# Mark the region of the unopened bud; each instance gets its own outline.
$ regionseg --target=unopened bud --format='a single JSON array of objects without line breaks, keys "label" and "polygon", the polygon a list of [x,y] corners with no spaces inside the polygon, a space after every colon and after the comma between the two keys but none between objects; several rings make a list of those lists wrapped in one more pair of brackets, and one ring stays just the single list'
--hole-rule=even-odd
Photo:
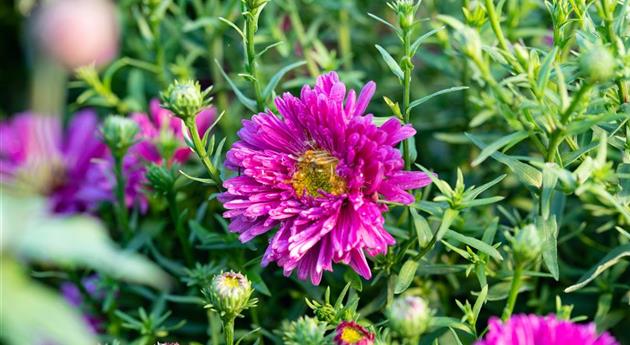
[{"label": "unopened bud", "polygon": [[165,195],[171,192],[175,183],[176,177],[175,172],[172,170],[160,165],[152,164],[147,167],[146,176],[147,180],[150,187],[157,192]]},{"label": "unopened bud", "polygon": [[423,298],[415,296],[408,296],[396,299],[387,310],[386,314],[389,321],[389,325],[391,329],[402,337],[410,340],[415,339],[426,331],[431,316],[431,312]]},{"label": "unopened bud", "polygon": [[115,157],[120,158],[124,156],[130,147],[136,143],[136,136],[139,131],[139,127],[133,120],[117,115],[111,115],[106,118],[101,129],[104,142],[108,146]]},{"label": "unopened bud", "polygon": [[539,256],[542,249],[543,242],[541,238],[538,230],[535,225],[531,224],[518,230],[515,236],[512,240],[512,249],[517,260],[525,261],[534,260]]},{"label": "unopened bud", "polygon": [[253,290],[251,283],[243,274],[231,271],[222,273],[214,277],[208,290],[204,291],[210,302],[209,307],[216,311],[225,319],[232,319],[240,314],[244,310],[256,305],[256,299],[250,300]]},{"label": "unopened bud", "polygon": [[324,345],[329,343],[325,335],[326,331],[326,323],[320,321],[311,317],[300,317],[298,320],[285,324],[283,328],[283,340],[285,345]]},{"label": "unopened bud", "polygon": [[596,46],[581,54],[579,64],[580,72],[584,78],[592,82],[603,82],[613,77],[615,61],[608,49],[602,46]]},{"label": "unopened bud", "polygon": [[202,91],[198,82],[190,80],[187,80],[182,82],[176,81],[170,85],[166,91],[161,94],[162,107],[171,111],[178,117],[184,120],[195,117],[201,110],[209,105],[211,100],[208,95],[211,90],[211,88]]}]

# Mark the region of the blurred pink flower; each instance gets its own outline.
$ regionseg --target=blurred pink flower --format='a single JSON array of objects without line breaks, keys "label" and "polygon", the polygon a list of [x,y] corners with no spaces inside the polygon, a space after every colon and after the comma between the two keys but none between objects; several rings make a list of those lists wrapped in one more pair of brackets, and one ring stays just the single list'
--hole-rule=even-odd
[{"label": "blurred pink flower", "polygon": [[0,124],[0,175],[3,184],[11,184],[18,187],[26,187],[49,198],[51,210],[60,213],[74,213],[92,211],[100,202],[111,198],[106,189],[88,182],[88,178],[99,171],[94,161],[106,158],[106,147],[95,135],[98,129],[98,119],[93,111],[83,111],[76,114],[71,120],[68,127],[64,133],[59,117],[41,116],[29,113],[20,114]]},{"label": "blurred pink flower", "polygon": [[35,21],[35,34],[45,52],[65,67],[71,69],[94,63],[97,66],[106,64],[116,56],[118,49],[119,26],[114,5],[108,0],[58,0],[46,2]]}]

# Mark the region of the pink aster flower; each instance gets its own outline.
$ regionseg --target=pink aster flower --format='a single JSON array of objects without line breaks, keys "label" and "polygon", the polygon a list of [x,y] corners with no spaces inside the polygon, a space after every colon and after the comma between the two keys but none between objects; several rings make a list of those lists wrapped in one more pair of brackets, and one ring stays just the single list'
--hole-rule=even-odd
[{"label": "pink aster flower", "polygon": [[331,271],[333,262],[347,264],[363,277],[370,280],[371,272],[365,256],[384,253],[396,241],[385,229],[382,213],[389,208],[378,200],[410,204],[415,198],[406,191],[430,184],[430,178],[421,172],[403,171],[403,161],[396,145],[416,132],[410,125],[403,125],[394,118],[379,127],[373,124],[373,115],[364,113],[375,90],[374,82],[368,83],[357,96],[354,90],[346,91],[346,87],[334,72],[319,77],[314,88],[305,85],[299,98],[287,93],[275,101],[280,117],[270,111],[256,115],[250,120],[243,121],[243,127],[238,133],[240,138],[227,153],[226,166],[241,174],[224,182],[225,192],[220,197],[226,209],[224,216],[231,219],[229,229],[240,234],[241,241],[245,242],[278,226],[278,230],[271,240],[263,259],[263,266],[276,261],[287,276],[295,269],[300,279],[310,278],[313,284],[319,284],[324,270]]},{"label": "pink aster flower", "polygon": [[557,319],[554,315],[545,316],[529,315],[522,314],[513,316],[504,324],[499,318],[492,318],[489,323],[489,330],[484,339],[478,341],[475,345],[572,345],[576,344],[585,345],[620,345],[608,332],[598,335],[594,323],[584,325],[580,324],[576,324],[569,321]]},{"label": "pink aster flower", "polygon": [[334,340],[336,345],[372,345],[374,342],[375,335],[367,330],[366,328],[353,321],[342,321],[337,327],[335,332],[335,336]]},{"label": "pink aster flower", "polygon": [[88,176],[93,175],[98,169],[94,162],[106,156],[106,146],[94,135],[98,128],[98,120],[96,114],[90,111],[83,111],[76,114],[71,120],[65,132],[59,118],[50,116],[41,116],[29,113],[20,114],[0,124],[0,175],[3,184],[10,184],[20,187],[26,187],[48,197],[52,211],[59,213],[75,213],[92,211],[100,202],[111,198],[106,190],[88,182]]}]

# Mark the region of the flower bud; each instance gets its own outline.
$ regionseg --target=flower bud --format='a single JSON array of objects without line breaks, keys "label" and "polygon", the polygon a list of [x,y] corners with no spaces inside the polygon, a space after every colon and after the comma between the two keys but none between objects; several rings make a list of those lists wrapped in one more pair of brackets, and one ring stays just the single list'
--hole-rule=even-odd
[{"label": "flower bud", "polygon": [[201,110],[209,105],[211,100],[208,95],[211,90],[211,87],[203,91],[202,90],[198,82],[190,80],[179,82],[177,80],[169,86],[166,92],[161,93],[162,107],[171,111],[178,117],[184,120],[195,117]]},{"label": "flower bud", "polygon": [[581,54],[579,62],[579,68],[582,76],[589,81],[594,82],[602,82],[612,78],[614,71],[615,61],[608,49],[602,46],[596,46]]},{"label": "flower bud", "polygon": [[415,339],[426,331],[431,316],[431,312],[423,298],[415,296],[399,297],[391,304],[386,313],[391,330],[395,332],[404,338],[411,339]]},{"label": "flower bud", "polygon": [[479,28],[485,24],[487,20],[486,11],[483,5],[477,1],[470,3],[468,8],[464,7],[462,10],[467,24],[473,27]]},{"label": "flower bud", "polygon": [[399,24],[402,29],[406,31],[414,25],[415,19],[415,13],[417,9],[419,4],[415,4],[415,0],[397,0],[396,2],[390,3],[387,5],[394,10],[398,16],[399,20]]},{"label": "flower bud", "polygon": [[251,283],[245,276],[240,273],[230,271],[222,273],[214,277],[208,290],[204,291],[210,302],[209,306],[220,314],[223,319],[232,319],[237,316],[243,311],[256,305],[256,299],[250,300],[253,290]]},{"label": "flower bud", "polygon": [[115,157],[120,158],[124,156],[130,147],[136,143],[136,136],[139,131],[139,127],[133,120],[117,115],[111,115],[106,118],[101,129],[104,142],[110,149]]},{"label": "flower bud", "polygon": [[536,259],[540,254],[543,243],[538,230],[535,225],[531,224],[518,230],[518,231],[512,240],[512,247],[516,259],[522,261],[527,261]]},{"label": "flower bud", "polygon": [[516,55],[517,59],[522,66],[528,66],[529,54],[526,48],[520,44],[516,42],[513,46],[515,55]]},{"label": "flower bud", "polygon": [[482,48],[481,39],[477,30],[471,28],[467,26],[462,27],[455,32],[456,39],[460,42],[463,52],[469,57],[475,59],[481,59],[481,52]]},{"label": "flower bud", "polygon": [[165,195],[173,190],[173,187],[175,182],[176,176],[173,170],[160,165],[152,164],[147,167],[146,176],[147,180],[150,187],[157,192]]},{"label": "flower bud", "polygon": [[286,324],[283,327],[283,340],[285,345],[323,345],[328,344],[328,340],[325,335],[326,329],[326,323],[318,321],[317,319],[309,317],[302,317],[297,320]]},{"label": "flower bud", "polygon": [[337,327],[335,332],[335,336],[334,340],[336,345],[374,345],[375,334],[371,332],[364,327],[355,322],[351,321],[342,321]]}]

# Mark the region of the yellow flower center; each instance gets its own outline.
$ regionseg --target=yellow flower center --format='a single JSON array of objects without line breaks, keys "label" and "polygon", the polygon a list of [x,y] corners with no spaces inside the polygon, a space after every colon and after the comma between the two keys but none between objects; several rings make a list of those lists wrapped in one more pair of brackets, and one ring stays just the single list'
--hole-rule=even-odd
[{"label": "yellow flower center", "polygon": [[323,150],[307,150],[298,160],[296,172],[292,175],[291,183],[298,196],[302,197],[305,193],[314,197],[320,196],[319,190],[322,190],[328,193],[336,195],[342,194],[346,189],[346,183],[336,172],[336,168],[339,162],[338,159],[333,156],[328,152]]},{"label": "yellow flower center", "polygon": [[230,288],[238,288],[240,285],[239,279],[237,277],[227,276],[224,281],[225,286],[229,287]]},{"label": "yellow flower center", "polygon": [[363,334],[358,330],[352,327],[346,327],[342,330],[341,339],[341,340],[347,343],[352,344],[358,343],[360,341],[364,338]]}]

